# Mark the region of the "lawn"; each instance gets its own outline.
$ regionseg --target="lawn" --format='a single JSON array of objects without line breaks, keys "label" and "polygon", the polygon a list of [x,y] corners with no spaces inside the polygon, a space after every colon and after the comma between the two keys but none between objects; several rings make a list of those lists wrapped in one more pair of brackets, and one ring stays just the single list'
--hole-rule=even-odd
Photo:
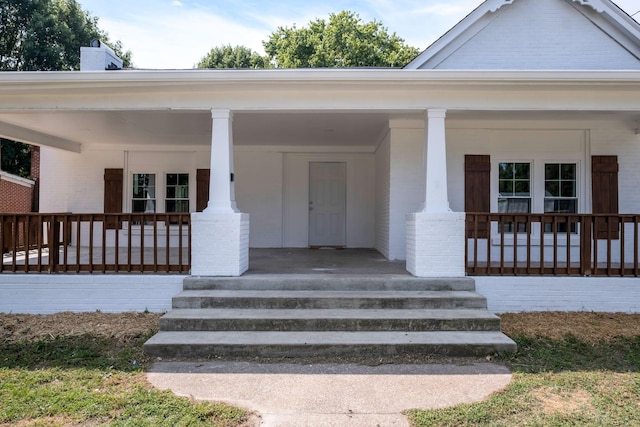
[{"label": "lawn", "polygon": [[518,343],[519,349],[515,355],[498,355],[493,361],[506,364],[513,370],[513,382],[503,391],[495,394],[484,402],[437,410],[412,410],[407,412],[413,426],[626,426],[640,425],[640,316],[602,313],[530,313],[526,314],[507,314],[502,316],[503,330]]},{"label": "lawn", "polygon": [[[0,314],[0,426],[47,426],[90,425],[139,426],[242,426],[251,424],[250,414],[240,409],[208,402],[196,402],[153,389],[146,380],[144,372],[150,361],[142,353],[141,345],[156,329],[159,315],[148,313],[105,314],[101,313],[61,313],[48,316],[35,316]],[[569,425],[608,426],[640,425],[640,315],[597,313],[530,313],[502,315],[503,330],[518,342],[519,350],[515,355],[495,355],[491,361],[507,364],[514,372],[513,381],[504,391],[497,393],[484,402],[439,410],[412,410],[407,413],[413,426],[565,426]],[[417,357],[411,363],[438,362],[438,359]]]},{"label": "lawn", "polygon": [[249,414],[240,409],[209,402],[193,402],[188,399],[174,396],[171,392],[154,390],[146,380],[144,370],[149,361],[142,353],[142,345],[154,331],[159,315],[138,313],[112,315],[99,313],[83,314],[62,313],[50,316],[0,315],[0,426],[59,426],[82,425],[139,426],[240,426],[247,422]]}]

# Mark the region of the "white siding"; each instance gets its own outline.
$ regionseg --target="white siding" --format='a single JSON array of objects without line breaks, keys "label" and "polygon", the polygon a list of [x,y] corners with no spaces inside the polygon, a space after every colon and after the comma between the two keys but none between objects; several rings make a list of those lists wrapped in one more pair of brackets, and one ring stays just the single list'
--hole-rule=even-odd
[{"label": "white siding", "polygon": [[[458,40],[426,64],[420,68],[454,69],[611,69],[640,69],[640,61],[579,11],[592,16],[596,13],[587,6],[573,5],[565,0],[519,0],[498,10],[495,16],[491,14],[484,18],[486,22],[480,25],[487,25],[465,42]],[[605,21],[600,25],[607,25]]]}]

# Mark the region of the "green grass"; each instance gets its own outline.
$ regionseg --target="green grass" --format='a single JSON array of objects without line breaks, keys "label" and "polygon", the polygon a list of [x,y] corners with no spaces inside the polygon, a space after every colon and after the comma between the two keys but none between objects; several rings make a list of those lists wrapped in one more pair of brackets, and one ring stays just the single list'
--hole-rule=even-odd
[{"label": "green grass", "polygon": [[495,394],[486,401],[475,404],[466,404],[440,410],[412,410],[407,413],[413,426],[607,426],[623,426],[640,425],[640,337],[604,340],[594,343],[586,342],[569,335],[559,341],[541,337],[514,336],[520,350],[514,355],[500,355],[495,362],[507,364],[514,373],[512,383],[503,391]]},{"label": "green grass", "polygon": [[143,370],[148,362],[142,352],[142,344],[148,336],[137,337],[129,342],[86,335],[78,337],[51,337],[33,342],[25,341],[0,343],[0,424],[12,425],[16,424],[38,426],[73,425],[81,424],[117,426],[239,426],[246,420],[247,414],[242,410],[224,405],[205,402],[197,403],[184,398],[174,396],[171,392],[154,390],[146,381]]}]

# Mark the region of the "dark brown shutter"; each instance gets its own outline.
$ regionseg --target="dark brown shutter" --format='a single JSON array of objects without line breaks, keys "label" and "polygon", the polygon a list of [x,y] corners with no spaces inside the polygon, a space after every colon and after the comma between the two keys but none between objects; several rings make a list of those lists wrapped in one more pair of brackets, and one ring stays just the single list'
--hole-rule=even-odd
[{"label": "dark brown shutter", "polygon": [[[592,156],[592,212],[595,214],[619,214],[618,197],[618,165],[617,156]],[[619,226],[617,217],[607,218],[596,218],[594,223],[597,239],[618,239]]]},{"label": "dark brown shutter", "polygon": [[[478,213],[490,213],[490,174],[491,164],[489,155],[465,155],[465,212]],[[488,218],[478,218],[477,223],[477,237],[473,232],[475,226],[473,219],[467,219],[467,237],[488,238]]]},{"label": "dark brown shutter", "polygon": [[196,180],[196,212],[202,212],[206,208],[209,200],[210,171],[210,169],[197,169]]},{"label": "dark brown shutter", "polygon": [[[123,213],[123,188],[124,174],[123,169],[105,169],[104,178],[104,213]],[[109,220],[105,222],[106,229],[112,229],[121,228],[122,224],[118,223],[114,220]]]}]

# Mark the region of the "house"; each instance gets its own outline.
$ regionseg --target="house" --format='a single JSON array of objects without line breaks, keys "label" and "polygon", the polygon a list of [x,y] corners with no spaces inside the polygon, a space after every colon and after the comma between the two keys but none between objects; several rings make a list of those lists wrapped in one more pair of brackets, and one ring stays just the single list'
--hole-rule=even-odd
[{"label": "house", "polygon": [[[46,234],[52,246],[77,247],[138,247],[157,241],[191,254],[187,271],[193,275],[240,276],[250,267],[248,248],[297,248],[320,247],[374,248],[390,260],[403,260],[412,275],[454,277],[471,274],[495,311],[566,308],[640,311],[638,268],[640,195],[636,188],[640,161],[640,25],[609,0],[487,0],[403,69],[190,70],[138,70],[18,73],[0,74],[0,135],[40,146],[42,159],[40,211],[71,214],[50,217]],[[183,276],[161,275],[14,275],[0,275],[10,305],[22,298],[43,298],[73,310],[71,295],[103,295],[123,309],[163,309]],[[107,266],[103,249],[101,261],[63,271],[121,271],[119,261]],[[55,297],[43,297],[44,287],[59,282]],[[44,272],[41,260],[31,267]],[[73,223],[67,233],[54,232]]]}]

